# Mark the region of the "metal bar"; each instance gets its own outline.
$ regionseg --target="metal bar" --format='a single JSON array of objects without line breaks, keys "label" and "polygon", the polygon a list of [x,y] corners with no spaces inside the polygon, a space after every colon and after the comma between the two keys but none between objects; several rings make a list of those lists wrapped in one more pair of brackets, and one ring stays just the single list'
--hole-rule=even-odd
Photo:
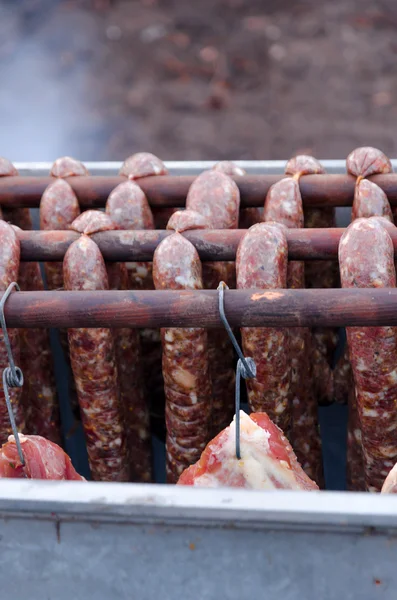
[{"label": "metal bar", "polygon": [[[286,160],[232,160],[238,165],[245,170],[247,174],[284,173]],[[213,167],[212,166],[218,161],[165,161],[165,164],[171,175],[196,174]],[[121,161],[83,161],[91,175],[117,175],[123,162]],[[52,162],[13,162],[20,175],[39,176],[47,176],[52,166]],[[346,161],[342,159],[321,159],[320,161],[328,173],[346,173]],[[397,159],[391,159],[393,170],[397,170]]]},{"label": "metal bar", "polygon": [[364,493],[275,491],[270,493],[230,488],[215,489],[193,488],[186,486],[143,484],[26,480],[3,480],[0,490],[0,516],[21,514],[28,519],[46,518],[52,521],[62,518],[75,518],[101,522],[118,521],[143,522],[166,519],[169,523],[206,523],[215,527],[236,520],[240,526],[251,526],[263,528],[292,525],[305,528],[309,526],[317,528],[351,530],[373,527],[389,530],[397,528],[396,496]]},{"label": "metal bar", "polygon": [[[151,261],[155,250],[158,245],[166,236],[171,235],[173,231],[155,230],[151,231],[140,230],[136,231],[108,231],[95,234],[91,236],[98,245],[106,261]],[[286,230],[290,260],[328,260],[337,258],[339,240],[344,230],[343,228],[336,229],[292,229]],[[81,235],[72,231],[16,231],[21,243],[21,259],[28,261],[62,261],[67,248]],[[194,244],[202,261],[227,261],[235,259],[237,247],[246,230],[199,230],[185,232],[182,234]],[[390,234],[393,240],[397,253],[397,229],[390,227]]]},{"label": "metal bar", "polygon": [[[304,206],[318,207],[329,206],[351,206],[354,192],[355,180],[353,176],[328,174],[329,175],[308,175],[300,179],[300,186]],[[6,206],[35,208],[39,206],[41,196],[47,186],[54,180],[50,177],[30,177],[17,176],[0,178],[0,204]],[[147,196],[150,204],[159,207],[183,207],[188,190],[195,176],[163,176],[161,177],[147,177],[139,180],[139,184]],[[83,208],[96,208],[103,207],[110,192],[126,178],[118,176],[81,176],[67,178],[76,193]],[[270,186],[281,179],[282,175],[247,175],[234,178],[239,187],[241,196],[241,206],[262,206],[268,190]],[[397,174],[375,175],[371,179],[385,191],[391,204],[397,206]]]},{"label": "metal bar", "polygon": [[[153,291],[105,291],[69,292],[65,291],[19,292],[12,295],[7,303],[5,314],[9,327],[132,327],[142,328],[151,327],[191,327],[222,328],[218,307],[218,292],[214,290],[184,291]],[[321,289],[299,290],[230,290],[225,293],[225,307],[230,325],[238,327],[321,326],[372,326],[397,325],[397,289]]]}]

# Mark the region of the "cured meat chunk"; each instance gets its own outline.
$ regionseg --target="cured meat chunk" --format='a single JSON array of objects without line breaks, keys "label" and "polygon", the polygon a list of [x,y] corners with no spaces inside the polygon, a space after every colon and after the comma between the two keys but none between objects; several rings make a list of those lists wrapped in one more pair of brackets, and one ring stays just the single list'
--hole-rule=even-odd
[{"label": "cured meat chunk", "polygon": [[30,479],[63,480],[77,480],[84,481],[85,479],[76,472],[69,457],[59,446],[43,437],[34,435],[24,435],[20,434],[19,437],[25,463],[25,467],[21,464],[14,436],[10,435],[7,442],[0,448],[0,478],[21,478],[26,477]]},{"label": "cured meat chunk", "polygon": [[[209,430],[211,407],[211,383],[209,370],[207,333],[204,329],[194,328],[168,328],[161,331],[163,350],[163,370],[166,399],[166,425],[167,429],[166,448],[166,457],[167,479],[169,483],[176,482],[183,470],[197,460],[209,439]],[[156,289],[202,289],[202,275],[201,264],[196,250],[192,244],[177,232],[161,241],[154,254],[153,273]]]},{"label": "cured meat chunk", "polygon": [[[124,434],[123,419],[117,384],[116,358],[112,330],[104,328],[83,328],[68,330],[71,364],[75,381],[85,434],[90,467],[93,480],[128,481],[129,467]],[[64,259],[64,280],[66,290],[86,291],[104,290],[108,289],[108,281],[105,264],[99,249],[95,242],[86,235],[83,235],[69,247]]]},{"label": "cured meat chunk", "polygon": [[380,187],[369,180],[364,179],[356,183],[352,211],[352,220],[359,218],[368,218],[374,216],[379,216],[387,218],[391,222],[393,222],[393,217],[390,204],[386,195]]},{"label": "cured meat chunk", "polygon": [[392,172],[392,166],[390,161],[386,155],[378,149],[371,147],[359,147],[349,154],[346,160],[347,172],[359,178],[365,178],[375,174],[386,174]]},{"label": "cured meat chunk", "polygon": [[163,162],[156,156],[147,152],[140,152],[132,155],[125,160],[120,169],[119,175],[123,175],[131,179],[137,179],[148,176],[168,175],[168,171]]},{"label": "cured meat chunk", "polygon": [[[349,327],[346,331],[356,390],[356,398],[362,437],[365,482],[367,490],[379,492],[390,469],[397,460],[397,414],[395,410],[397,399],[397,327]],[[365,288],[396,287],[393,244],[390,237],[382,223],[383,219],[373,217],[368,219],[358,219],[351,224],[342,236],[339,246],[339,259],[342,288]]]},{"label": "cured meat chunk", "polygon": [[393,493],[393,494],[397,493],[397,465],[396,463],[387,476],[383,484],[381,491],[383,493]]},{"label": "cured meat chunk", "polygon": [[254,413],[249,416],[240,410],[240,438],[241,460],[236,459],[235,448],[235,420],[208,444],[199,461],[184,471],[178,481],[178,485],[188,485],[200,487],[232,487],[261,490],[287,489],[292,490],[318,490],[318,486],[308,477],[301,467],[288,441],[281,430],[271,421],[266,413]]},{"label": "cured meat chunk", "polygon": [[[241,329],[244,355],[253,358],[256,364],[257,372],[256,378],[247,380],[248,399],[251,410],[255,412],[267,412],[270,418],[286,432],[289,430],[291,413],[290,402],[291,379],[290,350],[290,334],[286,328],[271,328],[245,328]],[[251,227],[241,240],[237,252],[236,262],[237,272],[237,287],[244,289],[258,289],[263,291],[257,295],[261,297],[271,290],[285,288],[287,283],[287,272],[288,250],[284,226],[273,223],[261,223]]]}]

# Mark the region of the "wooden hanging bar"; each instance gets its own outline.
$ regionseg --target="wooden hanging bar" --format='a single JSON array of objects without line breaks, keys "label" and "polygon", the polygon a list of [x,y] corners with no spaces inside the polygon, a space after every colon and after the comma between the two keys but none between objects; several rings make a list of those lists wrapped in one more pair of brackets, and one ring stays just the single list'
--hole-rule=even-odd
[{"label": "wooden hanging bar", "polygon": [[[65,291],[13,292],[5,304],[5,316],[8,327],[202,327],[208,328],[222,327],[218,305],[218,292],[214,290],[194,291],[105,291],[69,292]],[[265,290],[229,290],[225,292],[225,310],[231,326],[273,327],[284,326],[368,326],[397,325],[397,289],[355,289]]]},{"label": "wooden hanging bar", "polygon": [[[351,206],[354,192],[355,178],[349,175],[326,174],[324,175],[308,175],[301,178],[300,185],[304,206],[318,207],[329,206]],[[0,178],[0,204],[6,206],[35,208],[39,206],[41,196],[45,189],[54,179],[50,177],[13,176]],[[151,206],[164,207],[183,207],[188,190],[196,176],[174,176],[148,177],[139,179],[139,184],[145,193]],[[103,207],[110,192],[120,183],[127,179],[120,176],[79,176],[67,178],[78,197],[82,208],[98,208]],[[266,194],[270,186],[281,179],[285,175],[266,175],[247,175],[234,178],[240,189],[242,207],[263,206]],[[375,175],[369,179],[376,183],[385,191],[391,204],[397,206],[397,174]]]}]

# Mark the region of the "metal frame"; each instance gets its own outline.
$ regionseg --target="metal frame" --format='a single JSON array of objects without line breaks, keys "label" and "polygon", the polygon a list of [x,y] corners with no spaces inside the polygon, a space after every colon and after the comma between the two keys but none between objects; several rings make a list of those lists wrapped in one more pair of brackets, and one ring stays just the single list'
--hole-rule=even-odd
[{"label": "metal frame", "polygon": [[[142,600],[213,599],[243,600],[252,596],[282,600],[394,599],[397,580],[395,565],[397,524],[397,496],[326,492],[281,492],[266,493],[229,489],[206,490],[171,486],[76,482],[13,481],[3,479],[0,488],[0,568],[3,595],[17,598],[70,600],[138,598]],[[281,173],[285,161],[236,161],[250,173]],[[168,162],[167,166],[173,174],[199,173],[214,162]],[[45,175],[49,172],[50,163],[15,163],[22,175]],[[117,173],[120,163],[88,163],[87,167],[94,174],[108,175]],[[329,172],[345,172],[345,161],[322,161]]]}]

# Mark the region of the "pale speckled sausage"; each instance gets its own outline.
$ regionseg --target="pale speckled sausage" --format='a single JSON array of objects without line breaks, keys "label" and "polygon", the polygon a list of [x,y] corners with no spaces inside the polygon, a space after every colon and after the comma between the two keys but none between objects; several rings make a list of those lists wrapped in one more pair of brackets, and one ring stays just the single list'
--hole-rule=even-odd
[{"label": "pale speckled sausage", "polygon": [[[232,400],[235,383],[235,374],[233,366],[234,358],[232,345],[226,332],[222,331],[208,332],[208,347],[213,401],[211,415],[211,437],[219,433],[232,418],[234,413],[234,404]],[[181,233],[186,230],[209,228],[209,222],[205,217],[196,211],[188,210],[177,211],[171,218],[167,226],[168,231],[172,229]],[[218,283],[227,276],[227,270],[224,263],[216,263],[219,267],[214,270],[205,272],[203,267],[203,274],[206,278],[205,282],[209,289],[217,287]],[[209,274],[215,276],[210,279]]]},{"label": "pale speckled sausage", "polygon": [[[285,328],[241,328],[244,355],[253,358],[256,364],[257,372],[256,378],[247,380],[248,399],[251,410],[255,412],[266,412],[269,416],[285,433],[289,432],[291,413],[290,400],[291,378],[291,368],[289,356],[290,332]],[[266,290],[282,289],[287,287],[287,274],[288,250],[284,227],[278,224],[268,223],[261,223],[250,228],[240,241],[236,255],[237,288],[262,290],[258,295],[262,297]]]},{"label": "pale speckled sausage", "polygon": [[86,168],[81,161],[78,160],[71,157],[66,156],[57,159],[53,164],[50,171],[50,175],[54,177],[61,178],[65,178],[73,176],[85,176],[89,174],[88,170]]},{"label": "pale speckled sausage", "polygon": [[[198,460],[209,439],[209,431],[211,408],[211,384],[209,366],[207,333],[204,329],[194,328],[169,328],[161,330],[163,350],[163,369],[166,399],[166,425],[167,429],[166,448],[166,459],[167,479],[169,483],[176,482],[184,469]],[[202,289],[203,285],[200,259],[194,246],[177,232],[161,241],[154,254],[153,269],[154,282],[157,290],[166,289],[180,290],[185,289]]]},{"label": "pale speckled sausage", "polygon": [[[239,220],[239,229],[247,229],[257,223],[261,222],[263,209],[254,207],[252,208],[244,208],[240,211]],[[230,176],[243,176],[247,172],[232,161],[220,161],[211,168],[216,171],[222,172]]]},{"label": "pale speckled sausage", "polygon": [[[311,363],[310,359],[312,342],[310,328],[289,328],[289,358],[291,362],[291,383],[290,387],[291,409],[291,427],[289,438],[301,464],[307,474],[319,484],[323,483],[321,441],[318,428],[317,399],[313,392]],[[288,228],[302,228],[304,223],[302,198],[300,193],[299,184],[295,179],[285,178],[276,183],[269,189],[264,207],[263,220],[278,223]],[[287,277],[287,287],[291,289],[305,288],[305,263],[291,260],[288,264]]]},{"label": "pale speckled sausage", "polygon": [[[333,381],[331,368],[338,340],[337,330],[332,328],[313,328],[312,333],[312,342],[311,347],[312,377],[314,394],[319,404],[330,404],[333,400]],[[305,287],[310,288],[334,288],[339,286],[338,277],[338,264],[334,261],[308,261],[305,265]],[[289,160],[285,168],[285,173],[291,176],[299,182],[300,177],[310,174],[324,174],[326,171],[318,160],[311,156],[305,155],[298,155]],[[336,226],[334,208],[304,209],[304,227],[309,228],[327,228]]]},{"label": "pale speckled sausage", "polygon": [[[76,196],[70,185],[62,179],[58,179],[49,185],[44,192],[40,202],[40,229],[45,230],[67,230],[72,222],[80,213],[80,207]],[[47,285],[50,290],[63,288],[63,278],[62,263],[54,262],[45,263],[45,269]]]},{"label": "pale speckled sausage", "polygon": [[[139,152],[127,158],[120,169],[119,174],[127,177],[131,180],[135,180],[149,176],[159,176],[168,175],[168,171],[162,160],[150,153],[144,152]],[[178,209],[172,208],[153,207],[152,212],[156,229],[165,229],[167,223],[171,215]]]},{"label": "pale speckled sausage", "polygon": [[359,218],[368,218],[372,216],[381,216],[386,218],[391,222],[393,222],[393,217],[390,204],[386,195],[380,187],[369,180],[363,179],[356,184],[352,209],[352,220]]},{"label": "pale speckled sausage", "polygon": [[[213,170],[201,173],[194,181],[189,189],[186,201],[186,209],[195,211],[204,216],[209,223],[211,228],[217,229],[238,228],[238,223],[240,200],[240,194],[237,186],[230,176],[220,171]],[[208,334],[213,397],[213,421],[212,434],[215,435],[230,423],[234,410],[235,364],[234,351],[226,330],[210,330]],[[216,261],[203,263],[203,281],[205,289],[216,289],[222,280],[231,288],[236,288],[235,262],[223,262]]]},{"label": "pale speckled sausage", "polygon": [[[140,339],[138,330],[129,328],[113,328],[118,378],[118,386],[125,428],[130,468],[130,480],[138,482],[148,482],[152,480],[151,463],[151,447],[149,411],[143,381]],[[118,228],[108,214],[95,210],[90,210],[81,214],[72,224],[69,228],[87,235],[102,231],[114,230]],[[109,285],[109,289],[119,290],[125,290],[129,289],[127,268],[124,263],[108,263],[106,266]]]},{"label": "pale speckled sausage", "polygon": [[375,174],[384,174],[392,172],[392,166],[390,161],[384,153],[377,149],[372,147],[359,147],[349,154],[346,160],[347,171],[354,176],[360,178],[365,178]]},{"label": "pale speckled sausage", "polygon": [[[108,198],[106,205],[106,212],[121,230],[129,230],[154,229],[154,223],[153,216],[145,195],[139,186],[132,181],[127,181],[118,185],[111,193]],[[127,264],[131,289],[153,289],[152,272],[152,264],[145,262],[131,262]]]},{"label": "pale speckled sausage", "polygon": [[[397,400],[397,327],[347,327],[347,336],[350,356],[356,388],[357,407],[361,426],[366,490],[379,492],[385,478],[397,459],[397,414],[395,408]],[[358,219],[351,224],[342,236],[339,246],[339,259],[342,288],[365,288],[396,287],[396,277],[394,265],[394,251],[391,239],[379,218],[373,217],[368,219]]]},{"label": "pale speckled sausage", "polygon": [[[129,477],[129,464],[124,433],[122,412],[118,390],[116,360],[113,334],[110,329],[102,328],[91,329],[69,329],[70,359],[76,385],[84,429],[91,473],[94,480],[111,481],[127,481]],[[68,248],[64,258],[64,281],[66,290],[108,290],[108,281],[105,264],[98,246],[87,235],[83,235]]]},{"label": "pale speckled sausage", "polygon": [[[8,224],[0,220],[0,290],[4,292],[12,282],[17,281],[20,261],[20,244],[14,229]],[[23,432],[25,428],[25,421],[20,388],[10,388],[10,396],[16,423],[19,431]],[[0,405],[0,444],[5,443],[12,432],[7,410],[3,388],[1,382]],[[20,366],[20,343],[18,329],[8,329],[8,333],[16,366]],[[0,331],[0,373],[9,365],[7,353],[2,333]]]}]

